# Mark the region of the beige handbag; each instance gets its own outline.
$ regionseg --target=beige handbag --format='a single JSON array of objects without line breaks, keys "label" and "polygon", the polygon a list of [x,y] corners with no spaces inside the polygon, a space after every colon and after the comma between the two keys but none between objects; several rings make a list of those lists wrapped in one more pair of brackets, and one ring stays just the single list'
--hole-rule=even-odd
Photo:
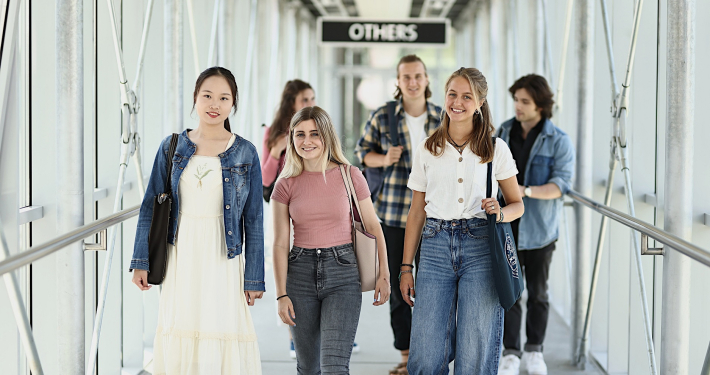
[{"label": "beige handbag", "polygon": [[[350,171],[350,166],[340,165],[340,169],[347,192],[350,204],[351,219],[352,225],[352,235],[354,251],[356,256],[361,285],[361,292],[374,291],[379,275],[379,263],[377,242],[375,236],[367,232],[363,221],[361,218],[361,212],[358,199],[352,181]],[[355,209],[353,209],[353,201],[355,204]]]}]

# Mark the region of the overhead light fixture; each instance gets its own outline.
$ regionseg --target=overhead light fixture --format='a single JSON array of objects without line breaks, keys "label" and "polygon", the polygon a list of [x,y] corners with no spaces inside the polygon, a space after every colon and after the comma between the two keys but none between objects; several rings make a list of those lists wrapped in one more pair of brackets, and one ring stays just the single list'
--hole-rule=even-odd
[{"label": "overhead light fixture", "polygon": [[441,10],[445,6],[445,2],[443,1],[438,0],[436,1],[432,1],[430,7],[432,9],[437,10]]}]

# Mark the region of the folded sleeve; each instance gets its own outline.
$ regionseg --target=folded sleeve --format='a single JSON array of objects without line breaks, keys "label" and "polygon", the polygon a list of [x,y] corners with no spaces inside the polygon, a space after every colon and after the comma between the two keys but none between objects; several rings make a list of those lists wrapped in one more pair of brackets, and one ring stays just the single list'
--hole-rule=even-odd
[{"label": "folded sleeve", "polygon": [[496,180],[504,180],[517,175],[518,171],[512,154],[506,142],[499,138],[496,141],[494,157],[493,163]]},{"label": "folded sleeve", "polygon": [[361,201],[370,197],[370,192],[368,184],[361,171],[357,167],[351,166],[351,177],[355,191],[358,201]]},{"label": "folded sleeve", "polygon": [[426,187],[427,183],[425,163],[423,159],[425,152],[428,152],[425,147],[425,140],[419,144],[414,152],[411,170],[407,187],[413,191],[426,192]]}]

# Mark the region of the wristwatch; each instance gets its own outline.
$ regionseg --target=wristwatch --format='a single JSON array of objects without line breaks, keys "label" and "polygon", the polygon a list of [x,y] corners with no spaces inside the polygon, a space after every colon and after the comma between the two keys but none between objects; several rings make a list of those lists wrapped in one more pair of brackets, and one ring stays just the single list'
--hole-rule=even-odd
[{"label": "wristwatch", "polygon": [[531,197],[532,193],[531,187],[530,186],[526,186],[524,189],[524,195],[527,197]]}]

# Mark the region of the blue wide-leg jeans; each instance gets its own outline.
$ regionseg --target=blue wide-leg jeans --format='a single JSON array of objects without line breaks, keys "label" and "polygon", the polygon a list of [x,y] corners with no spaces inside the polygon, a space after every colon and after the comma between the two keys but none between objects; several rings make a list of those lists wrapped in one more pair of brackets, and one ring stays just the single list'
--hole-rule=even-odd
[{"label": "blue wide-leg jeans", "polygon": [[413,375],[427,375],[448,374],[450,362],[455,359],[454,375],[475,375],[497,374],[503,330],[504,311],[500,305],[494,283],[488,242],[487,221],[478,218],[447,221],[428,218],[423,231],[419,268],[417,275],[408,371]]}]

